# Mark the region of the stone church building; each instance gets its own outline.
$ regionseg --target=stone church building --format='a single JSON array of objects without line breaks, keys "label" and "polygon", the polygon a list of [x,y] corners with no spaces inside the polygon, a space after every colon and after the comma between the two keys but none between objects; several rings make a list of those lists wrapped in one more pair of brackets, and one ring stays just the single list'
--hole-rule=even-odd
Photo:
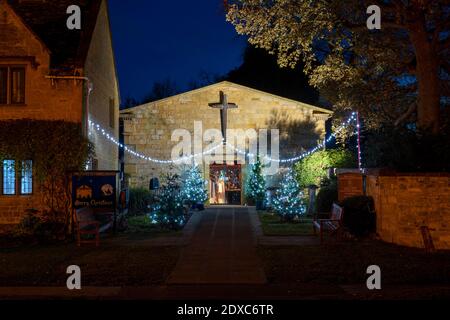
[{"label": "stone church building", "polygon": [[[123,125],[124,144],[141,155],[161,160],[170,160],[173,151],[179,142],[173,139],[173,133],[181,129],[190,133],[193,141],[199,135],[198,126],[201,126],[200,134],[204,134],[208,129],[224,130],[233,129],[245,132],[250,129],[258,130],[265,129],[279,129],[280,159],[295,156],[315,146],[326,136],[326,122],[333,113],[329,110],[271,94],[226,81],[121,111]],[[201,167],[208,186],[210,204],[244,204],[243,183],[245,179],[247,161],[234,149],[227,148],[223,157],[197,162]],[[164,173],[170,171],[175,173],[180,171],[183,165],[179,163],[171,164],[155,163],[126,152],[124,159],[124,172],[130,187],[149,187],[150,179],[164,180]],[[200,137],[204,147],[199,152],[207,150],[209,145],[214,145],[205,137]],[[197,154],[199,150],[193,145],[191,150],[183,155]],[[221,110],[224,98],[228,101],[227,110]],[[250,145],[251,141],[247,141],[245,147]]]}]

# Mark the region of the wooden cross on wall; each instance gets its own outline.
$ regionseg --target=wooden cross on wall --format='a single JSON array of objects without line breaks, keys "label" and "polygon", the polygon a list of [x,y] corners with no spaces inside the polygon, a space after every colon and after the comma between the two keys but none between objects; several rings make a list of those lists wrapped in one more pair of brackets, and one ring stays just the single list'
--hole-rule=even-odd
[{"label": "wooden cross on wall", "polygon": [[227,119],[228,109],[235,109],[239,107],[236,104],[232,103],[228,103],[228,99],[226,94],[223,93],[225,92],[220,91],[220,102],[218,103],[211,103],[208,105],[212,108],[215,108],[220,109],[221,113],[221,125],[222,133],[225,143],[227,138],[227,136],[226,138],[227,125]]}]

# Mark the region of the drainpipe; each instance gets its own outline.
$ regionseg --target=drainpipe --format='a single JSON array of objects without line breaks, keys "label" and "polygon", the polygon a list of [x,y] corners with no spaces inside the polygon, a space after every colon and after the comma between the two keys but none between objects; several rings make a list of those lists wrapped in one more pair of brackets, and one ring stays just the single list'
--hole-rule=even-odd
[{"label": "drainpipe", "polygon": [[90,95],[93,90],[93,84],[91,80],[87,77],[81,76],[47,76],[44,78],[52,80],[52,82],[55,80],[76,80],[83,81],[87,84],[86,93],[85,110],[84,119],[81,120],[85,123],[82,123],[83,130],[83,134],[85,138],[88,138],[89,129],[88,125],[89,121],[90,102],[89,104],[90,99]]}]

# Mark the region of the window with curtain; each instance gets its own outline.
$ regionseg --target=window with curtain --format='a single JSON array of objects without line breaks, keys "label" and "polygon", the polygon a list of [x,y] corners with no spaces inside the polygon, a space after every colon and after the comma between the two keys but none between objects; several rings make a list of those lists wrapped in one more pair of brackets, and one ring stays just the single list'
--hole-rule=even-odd
[{"label": "window with curtain", "polygon": [[3,170],[2,181],[3,179],[2,193],[5,195],[15,195],[16,193],[16,165],[14,160],[4,160],[3,163]]},{"label": "window with curtain", "polygon": [[0,104],[7,104],[8,102],[7,94],[8,90],[7,80],[8,78],[8,69],[3,67],[0,67]]},{"label": "window with curtain", "polygon": [[25,67],[0,66],[0,104],[25,104]]},{"label": "window with curtain", "polygon": [[24,104],[25,102],[25,69],[23,68],[11,68],[10,75],[11,73],[11,104]]},{"label": "window with curtain", "polygon": [[32,160],[27,160],[22,162],[21,175],[21,180],[20,193],[23,195],[28,195],[33,193],[33,164]]}]

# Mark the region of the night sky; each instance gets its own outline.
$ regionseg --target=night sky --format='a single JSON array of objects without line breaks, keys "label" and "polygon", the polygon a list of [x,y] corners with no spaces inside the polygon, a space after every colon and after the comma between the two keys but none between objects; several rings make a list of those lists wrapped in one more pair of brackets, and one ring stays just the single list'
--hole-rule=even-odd
[{"label": "night sky", "polygon": [[193,1],[179,0],[110,0],[110,9],[112,29],[116,60],[119,76],[121,96],[122,100],[130,96],[140,100],[150,91],[154,82],[163,81],[169,78],[175,82],[181,90],[186,90],[189,82],[193,80],[198,80],[200,73],[205,72],[211,75],[223,75],[242,64],[242,56],[246,41],[236,33],[232,25],[226,22],[221,0],[197,0]]}]

